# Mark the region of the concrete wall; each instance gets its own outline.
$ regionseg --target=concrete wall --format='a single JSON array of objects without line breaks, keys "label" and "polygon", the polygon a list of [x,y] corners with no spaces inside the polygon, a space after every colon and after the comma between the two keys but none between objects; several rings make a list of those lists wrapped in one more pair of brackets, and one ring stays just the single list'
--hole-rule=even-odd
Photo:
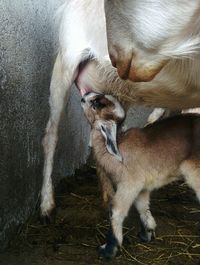
[{"label": "concrete wall", "polygon": [[[41,141],[49,113],[48,100],[50,78],[55,55],[53,18],[55,10],[60,1],[41,0],[0,0],[0,7],[0,112],[0,225],[0,248],[4,248],[11,236],[15,231],[17,226],[24,222],[34,209],[38,199],[42,178],[41,174],[42,170],[42,162],[43,158],[41,145]],[[62,140],[57,150],[54,176],[56,176],[55,182],[59,180],[61,176],[72,174],[78,166],[86,161],[87,153],[87,143],[88,127],[81,111],[80,104],[80,99],[77,92],[74,88],[60,131]]]},{"label": "concrete wall", "polygon": [[[0,233],[0,248],[4,249],[20,224],[24,223],[33,211],[36,205],[41,187],[43,158],[41,145],[41,141],[49,113],[48,100],[50,79],[55,53],[55,32],[53,16],[57,7],[63,0],[0,0],[0,7],[0,116]],[[60,131],[60,139],[55,158],[54,182],[58,182],[62,177],[73,173],[75,168],[86,161],[88,150],[87,145],[89,128],[81,111],[80,104],[80,98],[76,90],[72,88],[71,98],[65,113]],[[135,123],[140,125],[144,122],[143,116],[144,112],[139,109],[139,118]],[[130,115],[135,115],[134,109]]]}]

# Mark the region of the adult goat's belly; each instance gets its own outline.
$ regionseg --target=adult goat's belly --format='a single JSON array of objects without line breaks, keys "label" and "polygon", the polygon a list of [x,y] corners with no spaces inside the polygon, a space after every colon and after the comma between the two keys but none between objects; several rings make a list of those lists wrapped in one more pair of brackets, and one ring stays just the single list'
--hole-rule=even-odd
[{"label": "adult goat's belly", "polygon": [[78,82],[80,91],[83,87],[85,91],[93,91],[101,93],[111,94],[117,97],[120,101],[124,101],[128,104],[142,104],[148,106],[167,108],[174,109],[181,109],[199,107],[200,105],[200,88],[198,85],[188,84],[184,79],[180,77],[178,79],[177,75],[173,75],[173,70],[170,75],[167,70],[168,69],[162,71],[150,82],[137,83],[120,79],[115,68],[112,67],[109,60],[102,60],[100,64],[95,61],[89,62],[86,66],[84,70],[78,78]]}]

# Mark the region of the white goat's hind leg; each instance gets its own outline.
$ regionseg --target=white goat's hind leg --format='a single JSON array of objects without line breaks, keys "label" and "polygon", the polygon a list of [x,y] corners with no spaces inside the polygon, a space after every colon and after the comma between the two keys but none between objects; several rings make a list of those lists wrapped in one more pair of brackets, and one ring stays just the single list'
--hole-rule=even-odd
[{"label": "white goat's hind leg", "polygon": [[155,108],[151,113],[148,118],[147,121],[146,125],[144,126],[146,126],[155,122],[162,117],[165,112],[165,109],[163,108]]},{"label": "white goat's hind leg", "polygon": [[111,223],[107,238],[107,240],[106,244],[100,247],[99,250],[99,255],[105,259],[109,259],[113,258],[116,254],[118,249],[122,244],[123,238],[123,222],[127,215],[131,206],[138,194],[141,190],[143,184],[141,183],[131,183],[127,180],[126,179],[126,183],[122,183],[118,184],[117,190],[115,195],[114,196],[112,204],[111,217]]},{"label": "white goat's hind leg", "polygon": [[180,113],[179,111],[170,111],[169,109],[161,108],[155,108],[151,113],[148,118],[147,121],[147,122],[144,127],[157,121],[162,118],[162,119],[167,118],[171,116],[176,115]]},{"label": "white goat's hind leg", "polygon": [[63,64],[62,59],[60,54],[58,54],[54,67],[50,87],[50,96],[49,100],[50,106],[50,117],[46,129],[45,135],[43,139],[44,157],[43,182],[41,194],[41,216],[49,216],[52,210],[55,206],[54,196],[53,193],[52,180],[51,176],[53,167],[53,160],[58,137],[58,127],[61,115],[64,108],[66,104],[68,98],[69,90],[74,80],[75,76],[76,67],[67,67]]},{"label": "white goat's hind leg", "polygon": [[141,230],[138,235],[142,241],[147,242],[151,241],[151,239],[155,237],[155,231],[156,223],[153,217],[149,208],[150,199],[150,195],[149,191],[142,191],[138,196],[134,204],[135,204],[136,209],[137,209],[140,216],[141,224]]},{"label": "white goat's hind leg", "polygon": [[200,114],[200,108],[193,108],[189,109],[185,109],[180,112],[184,114],[185,113],[195,113]]}]

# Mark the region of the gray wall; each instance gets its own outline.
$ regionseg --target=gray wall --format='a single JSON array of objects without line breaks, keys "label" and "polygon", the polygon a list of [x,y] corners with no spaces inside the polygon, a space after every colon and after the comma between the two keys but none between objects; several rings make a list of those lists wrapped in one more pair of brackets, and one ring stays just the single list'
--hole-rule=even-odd
[{"label": "gray wall", "polygon": [[[41,186],[42,176],[41,176],[43,160],[41,141],[49,112],[48,102],[50,78],[55,54],[55,33],[57,30],[53,27],[54,23],[53,17],[57,6],[63,1],[61,0],[1,0],[0,3],[0,249],[6,247],[10,239],[14,234],[18,226],[26,221],[35,208],[38,199]],[[80,98],[76,90],[72,88],[71,98],[65,113],[60,131],[60,139],[56,154],[54,172],[54,182],[58,182],[61,177],[72,174],[77,167],[86,161],[88,150],[87,145],[89,128],[81,111],[80,104]],[[143,111],[139,110],[139,117],[137,113],[136,124],[141,125],[143,122]],[[134,109],[130,115],[135,115]]]},{"label": "gray wall", "polygon": [[[43,158],[41,146],[41,141],[49,113],[48,101],[49,91],[49,85],[52,68],[55,55],[54,42],[54,37],[53,18],[56,6],[60,1],[38,0],[20,0],[15,1],[7,0],[0,0],[0,7],[0,120],[0,229],[0,248],[6,246],[8,241],[18,225],[22,224],[34,209],[38,199],[42,178],[41,174],[42,170],[42,162]],[[85,163],[87,155],[87,141],[88,129],[80,107],[80,99],[77,92],[74,88],[66,113],[63,119],[63,124],[60,129],[62,141],[57,149],[54,176],[56,176],[55,182],[59,180],[61,176],[72,174],[81,163]]]}]

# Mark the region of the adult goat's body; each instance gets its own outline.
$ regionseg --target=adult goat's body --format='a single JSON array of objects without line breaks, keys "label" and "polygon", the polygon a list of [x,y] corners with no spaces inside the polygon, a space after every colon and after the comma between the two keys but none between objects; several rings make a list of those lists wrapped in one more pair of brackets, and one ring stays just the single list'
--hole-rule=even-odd
[{"label": "adult goat's body", "polygon": [[132,128],[118,135],[118,145],[115,141],[116,129],[123,119],[122,112],[119,105],[113,97],[91,93],[84,96],[82,102],[83,108],[92,128],[92,144],[95,157],[99,168],[99,172],[108,178],[106,185],[113,188],[112,192],[106,196],[111,198],[109,205],[111,205],[110,228],[106,244],[100,248],[100,255],[106,258],[112,258],[116,253],[118,247],[122,245],[123,236],[122,229],[124,220],[127,215],[133,202],[138,211],[140,216],[142,227],[140,234],[142,240],[149,241],[154,237],[156,224],[149,207],[151,191],[159,188],[175,180],[179,179],[182,175],[185,181],[194,191],[200,202],[200,141],[199,137],[200,125],[200,115],[194,114],[186,114],[166,119],[148,126],[142,129]]},{"label": "adult goat's body", "polygon": [[[135,30],[133,41],[138,44],[135,52],[140,58],[141,49],[147,53],[147,58],[155,59],[154,64],[157,60],[157,55],[160,51],[159,48],[163,47],[166,49],[161,49],[165,64],[162,68],[155,66],[157,75],[152,81],[144,83],[134,83],[120,79],[118,73],[125,78],[121,71],[115,69],[111,64],[109,57],[107,44],[106,23],[103,0],[92,0],[90,1],[68,0],[60,9],[58,13],[60,26],[59,39],[59,49],[52,76],[50,88],[50,117],[47,125],[46,132],[43,142],[44,150],[44,169],[43,173],[44,177],[41,195],[41,212],[43,216],[49,215],[55,204],[54,201],[51,175],[52,173],[54,154],[58,136],[58,127],[61,115],[68,98],[69,93],[69,89],[75,80],[82,94],[92,89],[98,92],[103,92],[115,95],[123,101],[130,103],[141,103],[149,106],[166,107],[173,109],[180,109],[200,106],[200,77],[199,73],[200,63],[199,54],[197,53],[199,32],[199,28],[194,28],[196,33],[193,39],[193,33],[188,44],[184,39],[182,40],[178,39],[175,46],[171,39],[157,39],[155,34],[150,46],[139,41],[138,37],[140,34],[146,35],[146,29],[139,26],[136,32]],[[195,0],[192,4],[184,5],[187,9],[183,12],[189,16],[188,20],[178,26],[181,31],[193,22],[193,16],[198,8],[199,0]],[[148,10],[149,1],[143,1],[143,7],[139,8],[145,11],[143,15],[137,13],[138,8],[132,13],[139,19],[144,19]],[[164,7],[157,10],[158,15],[168,12],[173,15],[173,8],[167,9]],[[183,8],[184,1],[179,0],[175,2],[174,9]],[[140,81],[147,81],[147,77],[140,75]],[[180,51],[179,46],[182,48],[182,53],[177,55],[175,51]],[[174,35],[181,36],[180,32],[174,31]],[[138,4],[140,0],[131,2]],[[148,64],[144,72],[148,72]],[[93,62],[87,64],[92,58]],[[119,68],[123,67],[123,63],[121,63]],[[196,20],[192,23],[196,26]],[[111,36],[111,30],[107,36]],[[178,16],[182,18],[179,11]],[[155,26],[155,22],[150,29]],[[170,48],[173,53],[169,53]],[[165,23],[170,22],[166,19]],[[141,33],[138,35],[138,29]],[[113,65],[114,61],[112,57]]]}]

